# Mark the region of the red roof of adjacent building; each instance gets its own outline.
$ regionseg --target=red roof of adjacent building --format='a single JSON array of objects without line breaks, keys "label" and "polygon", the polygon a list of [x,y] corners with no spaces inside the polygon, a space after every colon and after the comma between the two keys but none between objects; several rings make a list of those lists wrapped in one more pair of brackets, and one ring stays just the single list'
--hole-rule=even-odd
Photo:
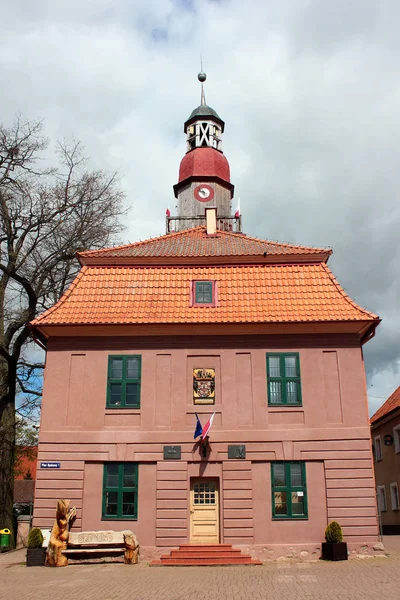
[{"label": "red roof of adjacent building", "polygon": [[371,418],[370,423],[372,424],[390,413],[396,409],[400,407],[400,385],[385,402],[375,413]]},{"label": "red roof of adjacent building", "polygon": [[36,479],[37,463],[37,446],[32,446],[30,447],[20,448],[17,454],[18,457],[15,471],[16,470],[17,474],[15,478],[17,480],[21,480],[25,479],[28,474],[32,479]]},{"label": "red roof of adjacent building", "polygon": [[180,164],[178,181],[180,182],[190,177],[206,177],[212,180],[213,177],[217,177],[227,182],[230,182],[230,169],[228,161],[222,152],[210,147],[200,147],[188,152],[183,158]]},{"label": "red roof of adjacent building", "polygon": [[[149,264],[149,259],[159,259],[156,264],[170,264],[165,258],[172,258],[174,264],[193,263],[193,259],[204,264],[204,258],[209,259],[206,264],[226,264],[228,258],[234,258],[236,264],[243,262],[240,258],[250,257],[253,264],[256,260],[263,264],[270,262],[300,262],[305,260],[310,261],[327,261],[332,252],[329,248],[317,248],[281,243],[247,236],[242,234],[218,230],[216,235],[207,235],[205,226],[201,226],[126,245],[111,248],[76,253],[82,264],[116,264],[115,259],[129,259],[129,264],[138,264],[141,259],[146,259],[143,264]],[[126,261],[118,260],[118,264],[128,264]]]}]

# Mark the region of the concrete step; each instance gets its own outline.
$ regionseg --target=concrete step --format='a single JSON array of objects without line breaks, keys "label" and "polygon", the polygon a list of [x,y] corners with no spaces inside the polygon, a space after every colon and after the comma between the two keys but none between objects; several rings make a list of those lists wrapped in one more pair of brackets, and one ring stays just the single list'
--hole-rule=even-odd
[{"label": "concrete step", "polygon": [[240,555],[241,553],[240,549],[225,549],[217,551],[206,549],[197,549],[195,550],[186,549],[182,550],[172,550],[170,554],[171,557],[180,557],[184,556],[188,558],[195,558],[196,556],[209,557],[211,558],[217,556],[225,557],[236,556]]},{"label": "concrete step", "polygon": [[248,555],[242,554],[240,549],[234,548],[229,544],[209,544],[197,545],[183,544],[177,549],[171,550],[170,554],[161,556],[159,560],[155,560],[150,563],[150,566],[198,566],[235,565],[260,565],[263,563],[253,559]]}]

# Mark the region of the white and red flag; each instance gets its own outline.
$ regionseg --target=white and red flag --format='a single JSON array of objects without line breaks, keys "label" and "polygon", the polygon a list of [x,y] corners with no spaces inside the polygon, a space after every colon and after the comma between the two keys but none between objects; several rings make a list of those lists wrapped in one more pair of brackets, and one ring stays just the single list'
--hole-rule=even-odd
[{"label": "white and red flag", "polygon": [[166,212],[166,216],[169,217],[170,217],[170,209],[171,208],[167,207]]},{"label": "white and red flag", "polygon": [[240,210],[240,198],[238,198],[237,209],[235,213],[235,218],[239,218],[241,213]]},{"label": "white and red flag", "polygon": [[209,419],[203,428],[202,433],[202,440],[204,440],[206,436],[208,436],[215,416],[215,412],[214,412]]}]

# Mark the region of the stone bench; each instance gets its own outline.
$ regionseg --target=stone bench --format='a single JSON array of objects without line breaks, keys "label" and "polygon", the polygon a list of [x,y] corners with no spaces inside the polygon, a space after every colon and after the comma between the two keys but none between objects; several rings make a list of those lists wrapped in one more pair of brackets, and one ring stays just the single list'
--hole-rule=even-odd
[{"label": "stone bench", "polygon": [[77,558],[92,558],[99,554],[104,555],[124,555],[124,562],[127,564],[135,564],[138,562],[139,546],[137,539],[134,533],[129,530],[119,532],[115,531],[90,531],[74,533],[69,532],[67,543],[67,548],[62,550],[62,554],[66,557]]}]

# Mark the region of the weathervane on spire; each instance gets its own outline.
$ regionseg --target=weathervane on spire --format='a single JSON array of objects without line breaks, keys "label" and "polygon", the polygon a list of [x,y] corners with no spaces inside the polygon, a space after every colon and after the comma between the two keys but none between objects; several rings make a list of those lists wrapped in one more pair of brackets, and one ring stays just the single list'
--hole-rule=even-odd
[{"label": "weathervane on spire", "polygon": [[198,79],[201,83],[201,106],[205,106],[206,104],[205,95],[203,85],[204,81],[205,82],[207,77],[205,72],[203,71],[202,56],[201,57],[201,70],[198,74]]}]

